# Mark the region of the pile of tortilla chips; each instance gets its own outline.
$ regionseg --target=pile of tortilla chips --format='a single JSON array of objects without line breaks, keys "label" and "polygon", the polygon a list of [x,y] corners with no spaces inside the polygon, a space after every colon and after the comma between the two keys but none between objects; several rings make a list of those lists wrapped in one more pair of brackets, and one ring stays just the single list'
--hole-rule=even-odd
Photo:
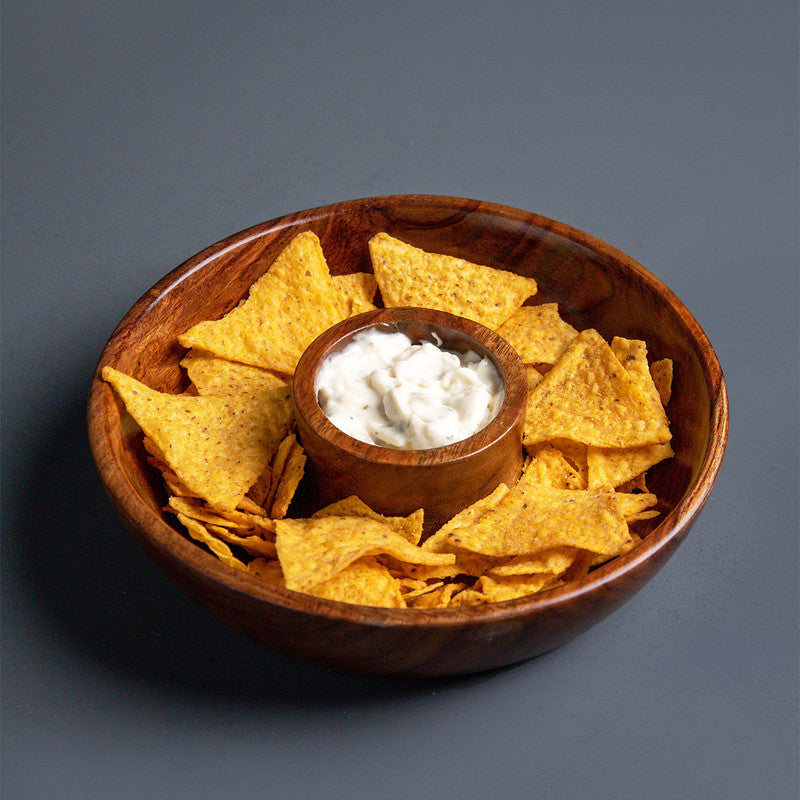
[{"label": "pile of tortilla chips", "polygon": [[[651,466],[673,455],[665,409],[671,393],[672,363],[667,358],[649,365],[645,342],[615,337],[609,345],[594,329],[578,331],[560,317],[556,303],[530,304],[537,287],[533,279],[450,256],[428,253],[381,232],[368,241],[374,272],[331,276],[317,236],[308,232],[297,235],[250,289],[248,297],[222,319],[197,323],[178,338],[187,351],[182,363],[191,382],[188,391],[176,395],[159,392],[107,366],[102,372],[142,431],[150,462],[162,472],[168,493],[165,510],[175,515],[191,536],[227,565],[275,586],[343,602],[395,608],[442,608],[508,600],[554,588],[586,574],[593,567],[628,551],[641,541],[631,524],[656,515],[657,498],[646,489],[645,473]],[[355,497],[347,497],[304,518],[287,518],[295,494],[302,486],[306,457],[295,434],[291,390],[292,373],[304,349],[325,329],[347,317],[373,308],[377,289],[384,306],[419,306],[442,310],[475,320],[497,331],[517,350],[527,368],[529,393],[523,441],[527,459],[516,486],[501,485],[423,540],[423,510],[402,518],[382,516]]]}]

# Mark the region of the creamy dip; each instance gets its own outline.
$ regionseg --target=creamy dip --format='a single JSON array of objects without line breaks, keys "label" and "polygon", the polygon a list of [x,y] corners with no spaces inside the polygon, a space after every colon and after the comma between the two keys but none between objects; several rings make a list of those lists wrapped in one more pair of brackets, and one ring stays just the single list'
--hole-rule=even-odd
[{"label": "creamy dip", "polygon": [[404,333],[381,330],[376,327],[358,333],[339,351],[328,357],[322,364],[317,374],[315,389],[320,407],[335,426],[356,439],[386,448],[417,450],[443,446],[465,439],[485,427],[497,414],[504,400],[503,381],[491,360],[472,351],[462,354],[446,350],[431,341],[415,344]]}]

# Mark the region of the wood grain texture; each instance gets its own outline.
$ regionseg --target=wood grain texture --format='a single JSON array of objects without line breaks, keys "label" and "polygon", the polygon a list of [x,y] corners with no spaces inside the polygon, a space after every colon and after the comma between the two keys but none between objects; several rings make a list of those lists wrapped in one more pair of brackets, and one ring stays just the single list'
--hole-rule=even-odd
[{"label": "wood grain texture", "polygon": [[[420,195],[360,199],[292,214],[237,233],[202,251],[162,279],[135,304],[110,337],[89,390],[88,421],[91,448],[104,486],[123,520],[147,553],[186,593],[230,625],[270,647],[319,663],[365,672],[427,676],[466,673],[507,665],[548,651],[592,626],[627,600],[657,572],[684,539],[710,493],[722,464],[728,433],[728,400],[722,371],[709,340],[683,303],[659,280],[631,258],[588,234],[536,214],[474,200]],[[100,381],[99,370],[108,364],[162,391],[180,391],[185,384],[176,337],[198,321],[218,318],[235,306],[289,240],[304,229],[318,234],[333,274],[371,270],[366,242],[380,230],[416,246],[535,277],[540,290],[532,302],[557,302],[564,318],[577,328],[595,327],[606,338],[616,335],[646,340],[651,361],[669,356],[675,363],[673,395],[668,408],[676,456],[649,471],[649,487],[659,495],[661,516],[650,522],[643,544],[577,581],[538,596],[472,608],[436,610],[379,609],[337,603],[265,586],[252,577],[233,571],[187,538],[161,509],[164,498],[159,475],[145,465],[140,441],[109,386]]]}]

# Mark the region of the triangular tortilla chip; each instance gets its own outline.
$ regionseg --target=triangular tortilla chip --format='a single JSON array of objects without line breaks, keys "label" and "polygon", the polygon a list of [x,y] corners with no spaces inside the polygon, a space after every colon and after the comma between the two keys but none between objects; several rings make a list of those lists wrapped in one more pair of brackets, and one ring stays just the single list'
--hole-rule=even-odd
[{"label": "triangular tortilla chip", "polygon": [[[591,446],[587,448],[587,461],[589,473],[588,482],[589,488],[607,487],[612,488],[619,486],[644,472],[655,464],[674,455],[673,451],[669,443],[626,448],[601,448]],[[650,399],[653,414],[658,413],[659,407],[663,408],[661,397],[651,374],[647,359],[646,342],[615,337],[611,344],[612,351],[637,385]]]},{"label": "triangular tortilla chip", "polygon": [[253,397],[206,397],[166,394],[152,389],[138,381],[110,367],[105,367],[102,373],[104,380],[112,384],[123,400],[128,411],[149,438],[154,442],[164,461],[191,493],[203,498],[214,508],[233,510],[267,465],[278,444],[292,424],[293,414],[290,391],[284,387],[259,395],[256,402]]},{"label": "triangular tortilla chip", "polygon": [[270,507],[269,516],[274,520],[284,518],[304,473],[307,458],[301,445],[293,434],[289,437],[291,441],[288,453],[283,464],[280,475],[277,479],[275,490]]},{"label": "triangular tortilla chip", "polygon": [[548,303],[536,306],[523,306],[516,311],[497,329],[497,333],[510,343],[526,365],[539,363],[546,364],[554,364],[579,332],[560,317],[556,303]]},{"label": "triangular tortilla chip", "polygon": [[510,556],[534,554],[544,549],[559,546],[574,547],[608,555],[617,555],[631,542],[628,527],[618,504],[615,493],[598,490],[573,490],[557,489],[532,483],[516,487],[506,494],[494,508],[488,510],[472,525],[456,529],[451,533],[450,541],[456,547],[493,556]]},{"label": "triangular tortilla chip", "polygon": [[365,517],[383,522],[405,538],[414,545],[418,545],[422,536],[424,516],[424,510],[420,509],[405,517],[400,516],[392,517],[382,515],[371,508],[356,496],[351,496],[335,502],[315,512],[312,516],[316,518],[331,516],[348,517]]},{"label": "triangular tortilla chip", "polygon": [[296,235],[278,256],[267,272],[252,285],[247,300],[219,320],[199,322],[178,338],[182,346],[202,349],[231,360],[291,375],[303,351],[318,335],[346,316],[339,297],[333,286],[318,238],[311,231]]},{"label": "triangular tortilla chip", "polygon": [[413,545],[386,524],[369,518],[359,517],[321,517],[308,519],[286,519],[276,521],[276,545],[287,588],[297,591],[307,591],[332,577],[359,558],[368,555],[388,554],[398,559],[417,563],[440,564],[454,563],[454,555],[429,553]]},{"label": "triangular tortilla chip", "polygon": [[378,287],[374,274],[360,272],[331,277],[332,283],[335,290],[339,296],[346,315],[350,316],[376,309],[373,300]]},{"label": "triangular tortilla chip", "polygon": [[373,557],[366,557],[356,560],[328,580],[312,588],[310,593],[320,598],[377,607],[405,607],[406,603],[401,595],[398,581],[389,573],[388,569]]},{"label": "triangular tortilla chip", "polygon": [[444,311],[474,320],[494,329],[507,320],[522,303],[536,292],[536,281],[510,272],[472,263],[460,258],[426,252],[396,239],[385,233],[379,233],[370,240],[369,246],[373,267],[385,306],[416,306]]},{"label": "triangular tortilla chip", "polygon": [[529,395],[523,442],[528,446],[551,439],[560,438],[600,447],[629,447],[668,442],[671,437],[668,422],[662,406],[654,404],[651,397],[631,377],[599,334],[593,328],[581,332],[558,361]]},{"label": "triangular tortilla chip", "polygon": [[496,506],[509,490],[505,484],[501,483],[488,495],[478,500],[458,513],[441,527],[422,544],[423,549],[433,552],[448,552],[449,537],[454,530],[474,524],[487,510]]},{"label": "triangular tortilla chip", "polygon": [[525,483],[532,482],[556,488],[569,489],[579,489],[584,488],[581,475],[569,462],[561,451],[548,442],[532,449],[530,461],[520,478],[519,483]]},{"label": "triangular tortilla chip", "polygon": [[665,408],[671,399],[673,375],[673,361],[667,357],[651,364],[650,369],[651,375],[660,397],[662,404]]},{"label": "triangular tortilla chip", "polygon": [[195,387],[199,395],[224,395],[251,394],[288,385],[290,381],[288,376],[278,374],[259,368],[222,358],[210,353],[191,349],[180,363],[186,370],[190,380]]}]

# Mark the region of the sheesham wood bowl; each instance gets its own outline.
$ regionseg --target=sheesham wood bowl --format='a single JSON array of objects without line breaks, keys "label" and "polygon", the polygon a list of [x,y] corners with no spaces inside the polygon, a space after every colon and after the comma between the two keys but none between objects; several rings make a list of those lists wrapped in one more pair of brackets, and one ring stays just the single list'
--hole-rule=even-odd
[{"label": "sheesham wood bowl", "polygon": [[[324,331],[306,350],[294,370],[293,393],[299,438],[313,467],[309,475],[312,486],[308,488],[325,504],[354,494],[377,512],[392,516],[406,516],[423,507],[424,511],[424,536],[434,532],[463,508],[491,493],[499,484],[514,485],[521,472],[523,457],[522,440],[527,394],[526,372],[519,355],[503,338],[479,323],[437,310],[414,308],[383,308],[352,317]],[[317,402],[316,377],[323,362],[348,344],[355,335],[372,328],[406,334],[414,344],[438,340],[444,349],[461,353],[472,351],[491,360],[503,381],[505,396],[497,415],[483,429],[462,440],[448,445],[424,450],[402,450],[380,447],[355,439],[333,425]]]},{"label": "sheesham wood bowl", "polygon": [[[89,441],[102,482],[126,526],[155,563],[194,600],[228,624],[270,647],[316,663],[367,673],[422,676],[465,674],[512,664],[556,648],[596,624],[640,590],[667,561],[689,532],[711,491],[722,464],[728,434],[729,412],[723,372],[707,336],[682,302],[661,281],[628,256],[588,234],[539,215],[486,202],[438,196],[389,196],[345,202],[288,215],[247,229],[210,246],[168,274],[139,299],[116,328],[102,354],[91,385],[88,404]],[[108,364],[163,391],[181,392],[187,381],[178,364],[184,353],[176,337],[198,321],[220,317],[234,307],[292,237],[305,229],[318,234],[333,274],[371,270],[367,241],[380,230],[416,246],[535,277],[539,287],[535,302],[558,302],[563,317],[578,329],[593,327],[609,340],[614,335],[645,339],[651,360],[668,357],[674,360],[673,396],[668,406],[675,456],[648,471],[648,487],[659,496],[660,517],[639,523],[643,542],[632,551],[590,572],[586,577],[541,594],[500,603],[456,609],[385,609],[338,603],[264,585],[251,576],[230,569],[184,535],[162,509],[165,497],[160,476],[147,465],[140,441],[109,386],[100,380],[100,369]]]}]

